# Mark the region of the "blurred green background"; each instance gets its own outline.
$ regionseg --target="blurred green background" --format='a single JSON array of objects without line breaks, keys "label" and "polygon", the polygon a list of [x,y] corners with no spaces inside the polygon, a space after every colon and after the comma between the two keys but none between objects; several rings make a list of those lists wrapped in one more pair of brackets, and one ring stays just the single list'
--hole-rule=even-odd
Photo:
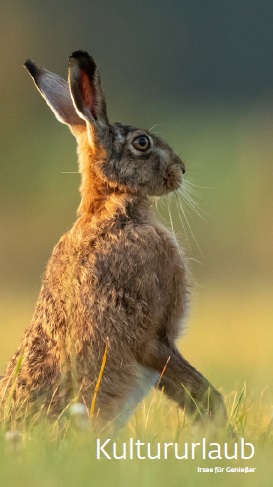
[{"label": "blurred green background", "polygon": [[[173,146],[186,162],[188,179],[196,185],[197,200],[204,212],[205,221],[185,206],[191,231],[185,222],[186,238],[173,200],[172,209],[175,230],[191,258],[194,279],[193,306],[186,337],[180,343],[186,357],[204,372],[224,392],[240,386],[246,381],[248,389],[258,394],[267,386],[272,395],[273,337],[272,273],[273,269],[273,190],[273,4],[271,0],[238,0],[206,1],[198,0],[144,1],[106,0],[76,1],[2,0],[0,5],[1,59],[0,93],[1,106],[0,251],[0,371],[10,357],[31,317],[47,260],[57,239],[73,224],[79,200],[75,141],[65,126],[58,123],[36,90],[22,63],[29,57],[66,78],[67,58],[72,51],[81,48],[87,50],[95,57],[100,69],[107,96],[110,119],[148,128],[158,124],[154,129]],[[158,210],[170,222],[166,202]]]}]

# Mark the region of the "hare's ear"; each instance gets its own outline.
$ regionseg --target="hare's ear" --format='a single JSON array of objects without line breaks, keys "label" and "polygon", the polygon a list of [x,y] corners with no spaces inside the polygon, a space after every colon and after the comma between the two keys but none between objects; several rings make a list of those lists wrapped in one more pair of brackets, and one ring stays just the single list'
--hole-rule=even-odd
[{"label": "hare's ear", "polygon": [[69,59],[69,71],[68,78],[72,99],[76,110],[79,116],[85,120],[90,129],[92,142],[96,144],[96,142],[105,143],[105,137],[109,128],[109,123],[107,115],[106,104],[105,97],[98,69],[92,57],[86,51],[74,51]]},{"label": "hare's ear", "polygon": [[74,107],[70,94],[68,83],[59,76],[49,71],[30,60],[27,60],[24,65],[33,79],[36,86],[54,113],[57,119],[61,122],[68,125],[71,129],[73,133],[86,125],[80,116],[77,113]]}]

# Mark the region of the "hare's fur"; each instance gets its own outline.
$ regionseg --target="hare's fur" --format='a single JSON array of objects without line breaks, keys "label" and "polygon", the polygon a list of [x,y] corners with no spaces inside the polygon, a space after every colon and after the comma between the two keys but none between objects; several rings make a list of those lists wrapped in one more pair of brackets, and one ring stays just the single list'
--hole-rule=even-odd
[{"label": "hare's fur", "polygon": [[[109,125],[105,100],[98,70],[92,58],[85,52],[77,51],[71,56],[69,64],[69,84],[54,74],[28,61],[26,65],[38,88],[60,121],[68,125],[78,141],[79,168],[82,175],[81,200],[78,218],[72,228],[58,242],[48,263],[33,318],[16,353],[8,365],[0,384],[0,397],[2,416],[20,418],[39,411],[57,415],[73,400],[83,402],[90,408],[101,369],[105,349],[107,354],[94,406],[94,413],[100,426],[112,421],[118,427],[124,423],[136,405],[155,384],[180,405],[194,411],[197,404],[202,414],[214,415],[218,410],[223,410],[222,398],[206,379],[183,358],[176,349],[175,342],[180,335],[189,300],[186,260],[170,233],[153,216],[149,195],[162,195],[177,188],[182,184],[184,164],[167,144],[147,131],[119,124]],[[150,143],[147,151],[135,149],[134,139],[145,136]]]}]

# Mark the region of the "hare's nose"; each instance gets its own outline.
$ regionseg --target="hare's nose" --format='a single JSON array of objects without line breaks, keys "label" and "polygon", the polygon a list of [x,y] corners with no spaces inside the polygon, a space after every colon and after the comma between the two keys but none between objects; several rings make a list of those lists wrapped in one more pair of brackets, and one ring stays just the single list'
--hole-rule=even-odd
[{"label": "hare's nose", "polygon": [[179,156],[176,156],[175,158],[175,162],[179,165],[183,174],[185,174],[186,170],[186,168],[185,164]]},{"label": "hare's nose", "polygon": [[186,170],[185,164],[180,158],[180,162],[182,173],[185,174]]},{"label": "hare's nose", "polygon": [[183,174],[185,174],[186,170],[185,164],[179,156],[176,156],[176,163],[178,163],[180,167]]}]

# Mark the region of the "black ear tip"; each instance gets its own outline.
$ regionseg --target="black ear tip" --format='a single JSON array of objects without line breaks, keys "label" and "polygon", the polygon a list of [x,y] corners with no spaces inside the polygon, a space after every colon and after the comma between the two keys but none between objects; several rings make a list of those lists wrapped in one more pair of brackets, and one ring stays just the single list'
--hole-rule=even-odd
[{"label": "black ear tip", "polygon": [[27,69],[31,76],[35,79],[37,77],[39,70],[35,63],[29,59],[27,59],[24,64],[24,67]]},{"label": "black ear tip", "polygon": [[93,74],[96,68],[96,64],[92,57],[91,57],[87,51],[82,50],[78,50],[73,52],[69,58],[69,66],[77,65],[77,66],[84,69],[91,74],[92,72]]},{"label": "black ear tip", "polygon": [[81,50],[77,50],[73,52],[72,53],[70,57],[71,58],[77,59],[88,58],[90,57],[87,51]]}]

